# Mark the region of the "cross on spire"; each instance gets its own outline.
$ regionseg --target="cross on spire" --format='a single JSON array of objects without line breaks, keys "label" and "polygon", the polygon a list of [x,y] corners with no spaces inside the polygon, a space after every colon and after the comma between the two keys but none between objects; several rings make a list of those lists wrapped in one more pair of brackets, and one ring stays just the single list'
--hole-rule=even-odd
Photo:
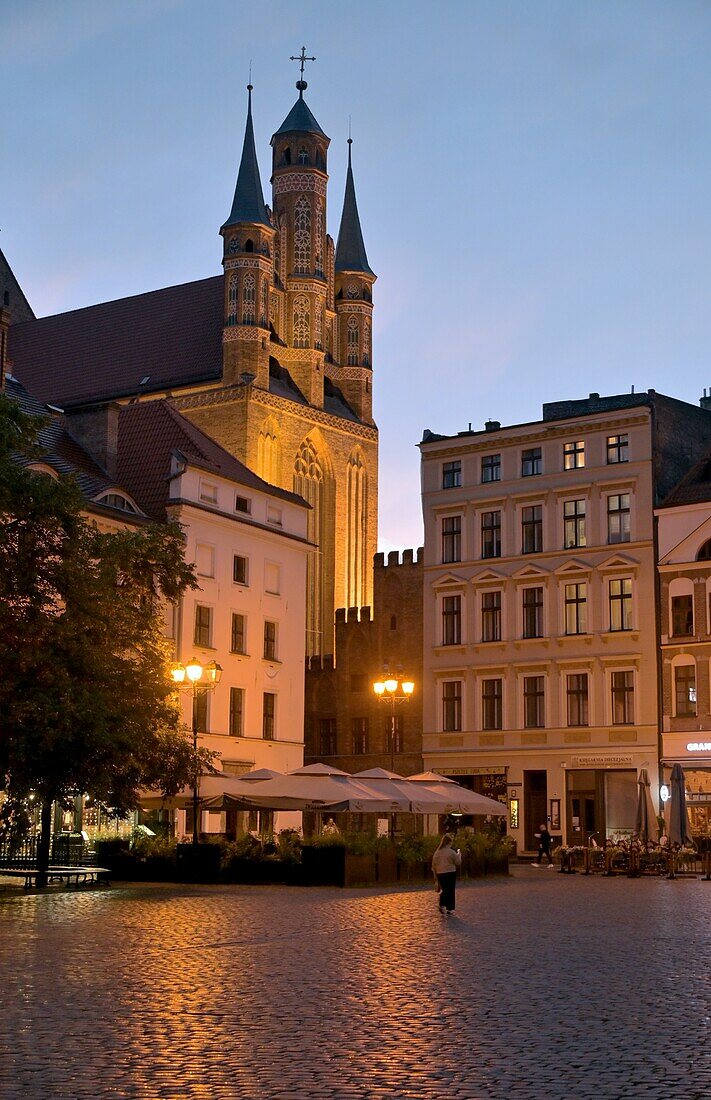
[{"label": "cross on spire", "polygon": [[302,46],[300,55],[291,55],[290,60],[300,62],[300,78],[296,83],[296,87],[299,92],[300,98],[303,98],[303,92],[308,87],[307,83],[304,79],[304,70],[305,62],[317,60],[315,56],[307,56],[305,46]]}]

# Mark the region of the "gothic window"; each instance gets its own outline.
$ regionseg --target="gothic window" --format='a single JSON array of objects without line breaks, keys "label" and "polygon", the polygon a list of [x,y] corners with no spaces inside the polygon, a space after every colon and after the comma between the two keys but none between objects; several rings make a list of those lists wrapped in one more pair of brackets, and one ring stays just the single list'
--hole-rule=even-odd
[{"label": "gothic window", "polygon": [[239,251],[239,243],[236,238],[232,238],[229,242],[226,248],[226,255],[233,255]]},{"label": "gothic window", "polygon": [[307,150],[303,147],[299,150],[298,159],[299,164],[305,165],[309,163],[309,159]]},{"label": "gothic window", "polygon": [[232,274],[229,279],[228,302],[228,311],[227,324],[231,326],[237,324],[238,283],[238,275]]},{"label": "gothic window", "polygon": [[263,278],[262,283],[261,305],[260,316],[260,325],[265,328],[268,326],[269,308],[269,283],[267,278]]},{"label": "gothic window", "polygon": [[347,326],[347,365],[358,365],[359,357],[359,337],[358,322],[355,316],[351,316],[348,321]]},{"label": "gothic window", "polygon": [[255,321],[255,278],[253,274],[249,273],[245,275],[243,285],[242,318],[242,325],[253,325]]},{"label": "gothic window", "polygon": [[317,200],[316,209],[315,257],[315,269],[318,275],[323,275],[323,238],[324,234],[323,219],[323,204]]},{"label": "gothic window", "polygon": [[291,162],[291,149],[287,146],[284,151],[284,163],[290,166]]},{"label": "gothic window", "polygon": [[358,286],[354,283],[349,283],[346,290],[346,295],[348,299],[359,299],[359,290]]},{"label": "gothic window", "polygon": [[251,254],[254,250],[254,245],[252,239],[247,239],[246,243],[245,241],[244,251]]},{"label": "gothic window", "polygon": [[296,203],[294,225],[295,230],[294,239],[294,272],[299,273],[308,273],[310,268],[311,252],[311,210],[309,202],[305,196],[301,196]]},{"label": "gothic window", "polygon": [[349,458],[347,468],[347,509],[346,587],[347,607],[360,607],[366,605],[367,545],[367,474],[361,449],[356,447]]},{"label": "gothic window", "polygon": [[310,315],[309,300],[307,296],[302,294],[297,296],[294,301],[293,330],[293,344],[295,348],[307,348],[309,345],[310,329]]},{"label": "gothic window", "polygon": [[314,314],[314,344],[316,348],[320,350],[323,346],[322,323],[322,311],[320,301],[316,307]]},{"label": "gothic window", "polygon": [[322,558],[324,535],[323,529],[324,515],[324,472],[313,443],[308,439],[301,443],[295,460],[293,482],[294,492],[305,499],[311,506],[308,518],[307,538],[319,548],[307,558],[306,638],[308,655],[321,652],[321,615],[323,580],[323,562]]},{"label": "gothic window", "polygon": [[257,473],[267,482],[274,485],[279,485],[281,481],[281,449],[279,439],[278,423],[274,417],[268,417],[261,427],[258,439],[258,447],[257,456],[258,464]]},{"label": "gothic window", "polygon": [[363,365],[370,368],[371,362],[371,328],[370,321],[366,319],[364,323],[363,347]]}]

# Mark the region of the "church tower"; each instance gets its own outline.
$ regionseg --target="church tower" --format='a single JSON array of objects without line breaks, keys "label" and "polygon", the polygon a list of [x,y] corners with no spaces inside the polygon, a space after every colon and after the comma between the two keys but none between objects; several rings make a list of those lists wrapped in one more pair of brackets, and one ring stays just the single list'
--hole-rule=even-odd
[{"label": "church tower", "polygon": [[224,296],[223,361],[223,384],[236,384],[245,373],[252,375],[257,386],[269,388],[269,306],[272,275],[274,232],[264,201],[255,148],[251,104],[252,84],[248,88],[248,107],[245,134],[235,193],[229,217],[220,230],[223,240]]}]

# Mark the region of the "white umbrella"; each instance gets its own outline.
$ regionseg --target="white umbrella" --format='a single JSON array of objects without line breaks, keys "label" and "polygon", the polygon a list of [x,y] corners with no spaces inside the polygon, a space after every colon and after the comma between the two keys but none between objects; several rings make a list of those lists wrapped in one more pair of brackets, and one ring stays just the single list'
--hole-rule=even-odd
[{"label": "white umbrella", "polygon": [[403,811],[422,814],[447,814],[451,812],[451,800],[422,784],[411,783],[408,779],[380,768],[376,768],[356,773],[354,778],[384,795],[387,794],[395,800],[401,800]]},{"label": "white umbrella", "polygon": [[408,782],[419,785],[441,797],[449,808],[445,810],[431,811],[443,813],[460,813],[472,815],[505,816],[507,812],[507,807],[498,801],[472,791],[468,790],[449,778],[430,771],[408,777]]}]

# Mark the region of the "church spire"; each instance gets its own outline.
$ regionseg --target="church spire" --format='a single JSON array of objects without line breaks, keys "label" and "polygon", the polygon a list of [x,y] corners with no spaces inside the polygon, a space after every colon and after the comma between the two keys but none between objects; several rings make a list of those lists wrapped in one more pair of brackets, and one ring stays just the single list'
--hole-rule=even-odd
[{"label": "church spire", "polygon": [[369,266],[361,229],[356,199],[351,160],[352,139],[348,137],[348,166],[343,208],[335,255],[335,270],[366,274],[373,276],[374,274]]},{"label": "church spire", "polygon": [[253,88],[251,83],[247,86],[248,94],[248,109],[244,140],[236,187],[231,212],[223,228],[243,223],[270,226],[264,200],[255,147],[251,107],[251,95]]}]

